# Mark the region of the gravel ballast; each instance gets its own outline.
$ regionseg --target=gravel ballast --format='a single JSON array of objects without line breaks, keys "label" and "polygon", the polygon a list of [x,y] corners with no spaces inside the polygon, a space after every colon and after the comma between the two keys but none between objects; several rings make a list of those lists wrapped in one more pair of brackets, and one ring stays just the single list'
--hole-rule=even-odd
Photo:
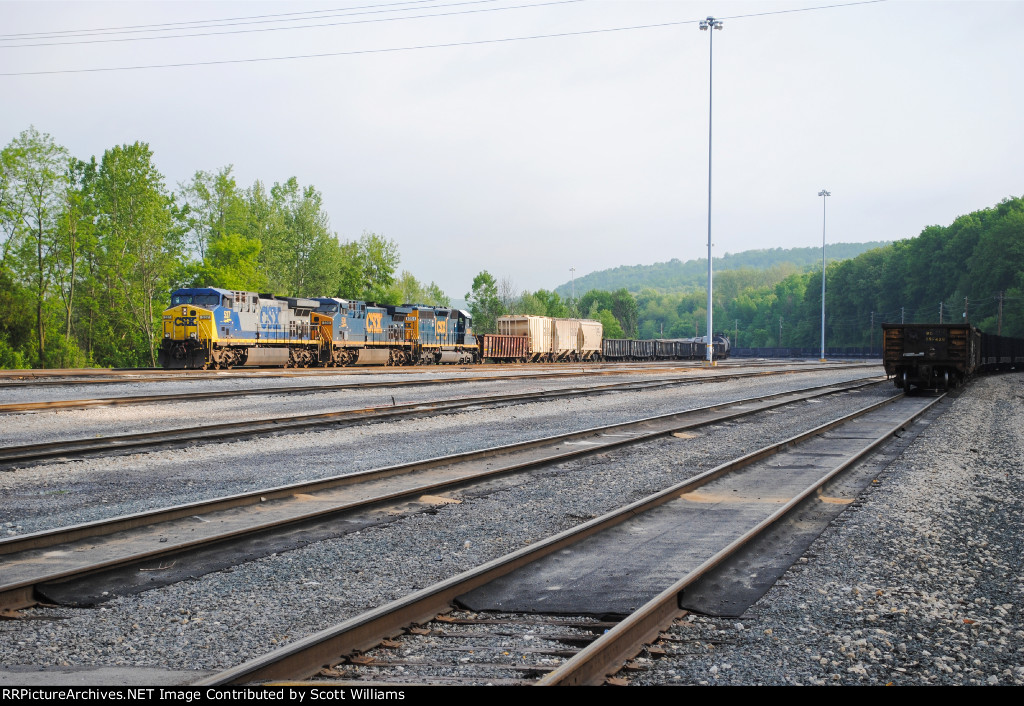
[{"label": "gravel ballast", "polygon": [[[864,503],[843,515],[844,521],[824,534],[796,568],[741,620],[722,621],[695,618],[676,629],[682,635],[699,638],[682,657],[650,662],[651,669],[632,683],[884,683],[903,673],[903,683],[970,683],[968,669],[981,672],[976,683],[1020,683],[1020,548],[1022,387],[1019,375],[976,382],[885,474]],[[113,601],[93,609],[49,608],[32,611],[40,620],[0,623],[3,666],[142,666],[186,670],[221,670],[370,608],[583,521],[741,453],[785,437],[891,393],[877,387],[850,397],[828,398],[760,416],[756,424],[730,423],[714,426],[689,439],[671,439],[559,465],[533,474],[527,482],[436,507],[434,513],[401,516],[392,522],[189,581]],[[506,438],[519,430],[514,409],[472,411],[482,438]],[[158,459],[140,457],[132,462],[157,478],[139,489],[167,484]],[[595,417],[620,415],[634,403],[625,396],[608,396],[615,404],[595,408]],[[402,433],[438,434],[434,419],[396,424]],[[572,426],[581,408],[570,405],[545,420]],[[264,479],[263,473],[298,455],[277,456],[262,464],[248,480]],[[31,471],[46,474],[76,473],[80,464],[59,464]],[[650,391],[634,404],[646,409],[654,398]],[[195,476],[205,493],[217,483]],[[278,437],[270,441],[323,436],[330,433]],[[440,425],[452,430],[457,415],[448,415]],[[946,573],[951,567],[965,574],[951,580]],[[748,380],[740,396],[756,394]],[[350,439],[353,448],[373,437]],[[206,471],[225,460],[212,458]],[[130,484],[124,495],[138,495]]]},{"label": "gravel ballast", "polygon": [[845,512],[771,590],[739,620],[688,616],[669,632],[678,642],[665,643],[672,657],[640,660],[650,671],[629,675],[632,684],[847,684],[1024,685],[1024,567],[1022,563],[1024,507],[1024,375],[1014,374],[977,379],[883,474],[858,505]]}]

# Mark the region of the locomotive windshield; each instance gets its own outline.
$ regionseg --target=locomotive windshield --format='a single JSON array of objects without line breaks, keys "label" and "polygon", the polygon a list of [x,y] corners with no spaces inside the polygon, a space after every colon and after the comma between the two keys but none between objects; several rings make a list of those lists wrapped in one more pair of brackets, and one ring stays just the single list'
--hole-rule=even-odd
[{"label": "locomotive windshield", "polygon": [[220,294],[198,294],[194,295],[188,294],[176,294],[172,296],[171,303],[172,306],[183,305],[193,305],[213,307],[218,306],[222,303]]}]

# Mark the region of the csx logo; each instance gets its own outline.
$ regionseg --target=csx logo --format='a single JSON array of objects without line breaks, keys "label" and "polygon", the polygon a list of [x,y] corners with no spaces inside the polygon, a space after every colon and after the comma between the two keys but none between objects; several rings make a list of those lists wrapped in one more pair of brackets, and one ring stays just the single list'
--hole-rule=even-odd
[{"label": "csx logo", "polygon": [[275,329],[279,328],[279,310],[276,308],[262,308],[260,311],[260,324],[262,328],[271,329]]},{"label": "csx logo", "polygon": [[366,331],[369,333],[382,333],[382,312],[377,312],[375,313],[368,313],[366,320]]},{"label": "csx logo", "polygon": [[189,316],[183,316],[175,318],[174,324],[177,326],[196,326],[196,318]]},{"label": "csx logo", "polygon": [[447,320],[437,320],[435,327],[437,337],[438,336],[445,336],[447,331]]}]

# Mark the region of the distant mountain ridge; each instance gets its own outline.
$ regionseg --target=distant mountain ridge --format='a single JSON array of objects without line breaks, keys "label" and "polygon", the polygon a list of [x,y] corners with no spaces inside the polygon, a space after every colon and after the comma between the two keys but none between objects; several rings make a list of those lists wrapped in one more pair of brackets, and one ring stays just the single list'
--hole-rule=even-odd
[{"label": "distant mountain ridge", "polygon": [[[626,265],[590,273],[574,280],[577,297],[593,289],[614,291],[624,287],[635,295],[646,288],[665,293],[706,287],[707,263],[702,258],[683,262],[677,259],[650,265]],[[802,272],[816,266],[820,269],[821,249],[813,247],[785,249],[781,248],[750,250],[714,258],[714,271],[749,269],[764,270],[789,263]],[[889,241],[872,241],[864,243],[835,243],[826,245],[826,256],[829,262],[851,259],[867,251],[887,245]],[[571,296],[572,282],[566,282],[555,289],[563,298]]]}]

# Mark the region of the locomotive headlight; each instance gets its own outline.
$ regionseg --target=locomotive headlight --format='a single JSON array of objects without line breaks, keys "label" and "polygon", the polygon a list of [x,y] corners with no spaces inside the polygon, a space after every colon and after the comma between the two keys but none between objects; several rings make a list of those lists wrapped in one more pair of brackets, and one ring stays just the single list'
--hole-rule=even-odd
[{"label": "locomotive headlight", "polygon": [[164,336],[166,338],[170,338],[170,333],[165,333]]},{"label": "locomotive headlight", "polygon": [[197,335],[194,331],[192,334],[191,332],[189,338],[196,339],[197,337]]}]

